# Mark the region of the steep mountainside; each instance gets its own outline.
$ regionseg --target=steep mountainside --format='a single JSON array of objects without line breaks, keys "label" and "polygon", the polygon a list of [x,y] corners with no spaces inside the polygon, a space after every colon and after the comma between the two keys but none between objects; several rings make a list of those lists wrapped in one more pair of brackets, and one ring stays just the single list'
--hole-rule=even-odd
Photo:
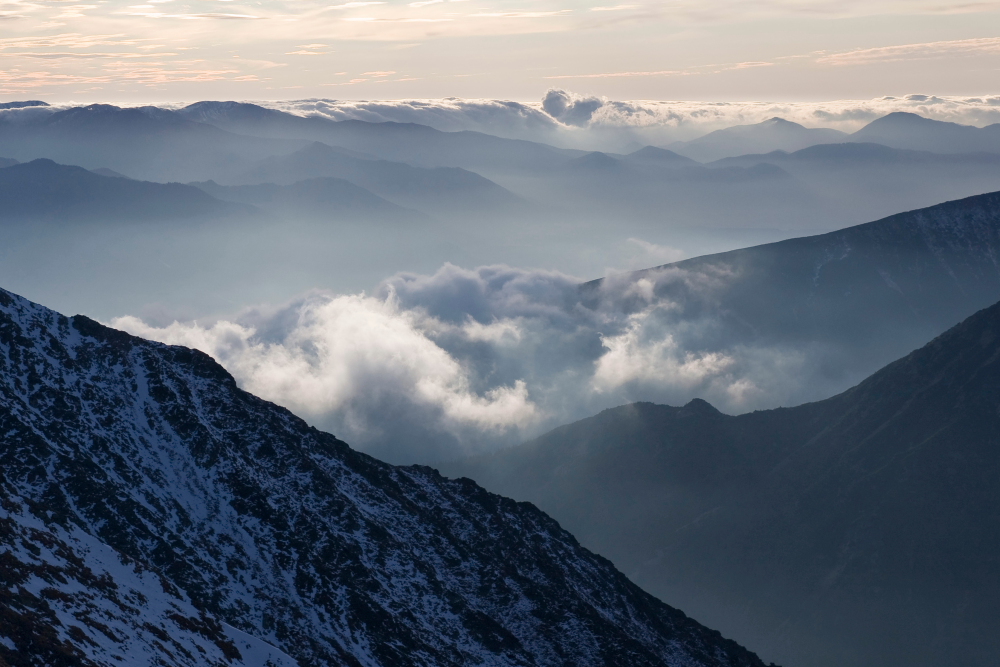
[{"label": "steep mountainside", "polygon": [[[198,609],[286,651],[303,667],[334,665],[484,665],[761,666],[757,657],[642,591],[534,507],[489,494],[468,480],[448,481],[427,467],[393,467],[354,451],[333,436],[315,430],[285,410],[238,390],[232,377],[202,352],[143,341],[79,316],[69,319],[6,292],[0,292],[0,451],[6,494],[18,494],[58,539],[77,528],[168,578]],[[14,638],[3,637],[0,643],[10,652]]]},{"label": "steep mountainside", "polygon": [[726,416],[698,399],[681,408],[648,404],[627,405],[563,427],[513,450],[444,467],[446,474],[469,476],[494,491],[535,503],[651,591],[677,602],[769,658],[793,667],[848,666],[881,667],[987,667],[1000,655],[1000,551],[1000,333],[1000,307],[997,303],[841,395],[800,407]]},{"label": "steep mountainside", "polygon": [[62,527],[46,521],[45,511],[36,505],[31,508],[8,489],[0,492],[0,664],[15,667],[92,667],[112,665],[124,667],[151,667],[164,664],[164,659],[185,667],[295,667],[295,662],[281,651],[230,627],[194,608],[184,594],[156,573],[122,556],[76,526]]},{"label": "steep mountainside", "polygon": [[60,165],[45,158],[0,169],[0,221],[33,220],[50,220],[64,222],[87,220],[102,220],[145,221],[195,219],[259,215],[259,211],[250,206],[221,201],[194,187],[177,183],[161,184],[99,174],[76,166]]},{"label": "steep mountainside", "polygon": [[[662,314],[666,325],[702,322],[706,345],[717,339],[778,350],[784,354],[799,354],[823,364],[825,376],[838,379],[833,386],[847,387],[922,344],[974,312],[1000,299],[1000,192],[947,203],[824,234],[700,257],[630,274],[587,283],[583,287],[583,303],[597,309],[605,299],[615,299],[613,306],[641,313],[655,302],[676,304],[672,310]],[[645,284],[644,292],[634,292],[631,304],[620,300],[618,287],[625,282]]]}]

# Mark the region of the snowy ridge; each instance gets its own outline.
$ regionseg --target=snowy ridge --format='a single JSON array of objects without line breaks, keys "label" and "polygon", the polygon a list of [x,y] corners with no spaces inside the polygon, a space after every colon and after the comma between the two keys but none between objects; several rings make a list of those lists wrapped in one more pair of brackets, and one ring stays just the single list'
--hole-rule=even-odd
[{"label": "snowy ridge", "polygon": [[487,493],[469,480],[446,480],[427,467],[393,467],[356,452],[332,436],[313,429],[287,411],[239,390],[230,376],[204,353],[139,340],[80,316],[70,319],[0,290],[0,453],[6,483],[61,530],[82,531],[166,577],[202,612],[286,651],[303,667],[326,665],[672,665],[761,665],[756,656],[638,589],[605,560],[591,553],[538,509]]}]

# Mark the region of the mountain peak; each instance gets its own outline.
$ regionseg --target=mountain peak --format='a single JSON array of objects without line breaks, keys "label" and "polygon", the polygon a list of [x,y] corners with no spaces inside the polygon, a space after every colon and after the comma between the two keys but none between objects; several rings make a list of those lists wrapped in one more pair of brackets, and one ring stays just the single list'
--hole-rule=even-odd
[{"label": "mountain peak", "polygon": [[759,123],[761,125],[782,127],[787,129],[797,128],[806,129],[804,125],[776,116]]},{"label": "mountain peak", "polygon": [[231,101],[201,101],[189,105],[179,110],[181,115],[191,120],[208,123],[223,121],[249,121],[264,120],[287,115],[283,112],[270,109],[251,103]]},{"label": "mountain peak", "polygon": [[928,118],[912,112],[896,111],[888,114],[872,121],[869,125],[877,123],[882,124],[901,124],[926,125],[943,122]]},{"label": "mountain peak", "polygon": [[682,407],[680,414],[691,415],[699,415],[703,416],[712,415],[722,415],[723,413],[706,401],[700,398],[694,398]]},{"label": "mountain peak", "polygon": [[621,161],[602,152],[595,151],[574,159],[570,163],[575,167],[593,169],[614,169],[621,166]]},{"label": "mountain peak", "polygon": [[651,163],[670,164],[696,164],[696,162],[690,158],[685,157],[673,151],[660,147],[649,145],[628,154],[627,157],[634,160],[639,160]]}]

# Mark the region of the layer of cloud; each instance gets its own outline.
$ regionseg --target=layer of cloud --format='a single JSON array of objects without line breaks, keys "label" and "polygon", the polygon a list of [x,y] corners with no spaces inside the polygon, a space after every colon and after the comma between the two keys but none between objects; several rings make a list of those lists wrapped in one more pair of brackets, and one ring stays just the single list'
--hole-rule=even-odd
[{"label": "layer of cloud", "polygon": [[[463,99],[343,100],[315,98],[289,101],[247,100],[264,106],[303,116],[315,115],[335,120],[418,123],[446,131],[473,130],[510,138],[526,139],[593,150],[632,150],[646,144],[665,145],[673,141],[691,139],[721,128],[761,122],[778,116],[811,127],[828,127],[851,132],[888,113],[904,111],[943,121],[980,126],[1000,122],[1000,94],[967,97],[920,94],[881,97],[868,100],[836,100],[824,102],[785,102],[622,101],[551,88],[540,101],[532,103],[492,99]],[[27,71],[0,71],[0,84],[34,90],[62,81],[84,84],[108,84],[119,78],[153,84],[180,81],[236,80],[249,77],[238,67],[213,69],[200,67],[195,61],[138,64],[161,55],[154,52],[137,54],[64,51],[22,53],[36,61],[80,59],[105,62],[104,71],[92,77],[35,69]],[[339,73],[346,81],[393,80],[403,74],[388,70]],[[73,35],[49,43],[32,45],[72,49]],[[255,65],[258,69],[279,66],[274,63],[241,61],[242,66]],[[160,104],[165,108],[180,108],[189,102]],[[49,107],[44,114],[72,105],[65,104]],[[103,43],[114,44],[114,36],[108,36]]]},{"label": "layer of cloud", "polygon": [[868,100],[836,100],[824,102],[777,102],[755,101],[733,102],[667,101],[648,100],[624,101],[581,94],[561,89],[551,89],[536,103],[483,99],[440,99],[368,101],[324,99],[291,100],[286,102],[258,101],[262,105],[301,115],[318,115],[337,120],[354,119],[376,122],[392,121],[424,124],[444,131],[475,130],[508,137],[531,139],[584,148],[617,150],[647,144],[661,144],[694,138],[721,128],[761,122],[777,116],[811,127],[828,127],[851,132],[888,113],[906,111],[934,119],[980,126],[1000,122],[1000,94],[974,97],[944,96],[921,94],[882,97]]},{"label": "layer of cloud", "polygon": [[247,390],[285,406],[361,448],[398,462],[428,462],[518,442],[551,427],[627,401],[648,400],[678,404],[700,395],[730,413],[801,400],[803,387],[825,393],[831,385],[808,365],[821,356],[767,342],[752,343],[728,328],[709,307],[716,290],[739,276],[717,268],[697,274],[669,267],[640,276],[607,279],[599,290],[582,290],[577,279],[556,272],[493,266],[469,270],[447,264],[433,275],[400,274],[385,281],[375,294],[338,295],[315,293],[282,307],[250,310],[234,321],[184,322],[156,328],[135,317],[118,318],[111,325],[147,338],[199,348],[218,359]]}]

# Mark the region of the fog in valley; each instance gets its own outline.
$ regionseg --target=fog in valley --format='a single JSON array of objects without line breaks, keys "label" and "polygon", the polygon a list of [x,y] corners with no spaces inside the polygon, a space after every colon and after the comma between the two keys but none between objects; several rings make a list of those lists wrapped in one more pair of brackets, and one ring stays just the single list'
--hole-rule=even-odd
[{"label": "fog in valley", "polygon": [[[770,248],[676,264],[680,260],[847,228],[896,213],[1000,189],[1000,125],[979,128],[894,112],[848,131],[772,120],[708,132],[703,137],[622,151],[585,151],[584,144],[606,145],[609,106],[552,90],[539,107],[515,108],[469,102],[399,110],[341,110],[319,103],[260,106],[227,102],[135,108],[27,106],[0,111],[0,191],[6,242],[0,252],[0,285],[65,312],[81,312],[144,337],[201,348],[222,362],[244,387],[391,461],[431,463],[509,445],[604,408],[641,399],[680,405],[699,396],[731,414],[831,396],[944,330],[955,319],[991,301],[997,286],[970,278],[955,282],[951,267],[933,264],[941,249],[923,236],[891,259],[876,242],[834,235],[805,249],[789,245],[777,274]],[[862,255],[880,290],[948,288],[956,293],[878,327],[863,323],[871,304],[826,304],[830,327],[801,319],[819,290],[843,287],[829,271]],[[574,148],[481,133],[496,116],[508,137],[572,136]],[[992,239],[964,240],[964,249],[989,256]],[[448,131],[394,121],[434,117]],[[677,131],[678,121],[666,115],[658,131]]]}]

